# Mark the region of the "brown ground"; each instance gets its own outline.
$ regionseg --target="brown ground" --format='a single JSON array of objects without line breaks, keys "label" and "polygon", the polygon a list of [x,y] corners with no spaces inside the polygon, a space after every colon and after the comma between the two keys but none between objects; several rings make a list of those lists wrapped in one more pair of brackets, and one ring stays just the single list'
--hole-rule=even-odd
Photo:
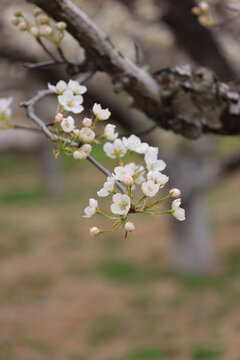
[{"label": "brown ground", "polygon": [[64,162],[66,193],[58,199],[50,199],[42,194],[42,185],[38,167],[32,158],[25,159],[1,155],[0,162],[0,349],[0,360],[96,360],[167,359],[171,360],[212,359],[240,360],[240,246],[239,173],[220,183],[208,196],[212,217],[212,230],[217,252],[216,273],[208,277],[180,276],[171,271],[171,236],[167,217],[148,219],[143,222],[142,218],[136,219],[137,231],[124,241],[121,232],[93,239],[88,236],[89,225],[100,225],[100,220],[81,218],[83,208],[87,204],[89,196],[94,196],[104,178],[93,169]]}]

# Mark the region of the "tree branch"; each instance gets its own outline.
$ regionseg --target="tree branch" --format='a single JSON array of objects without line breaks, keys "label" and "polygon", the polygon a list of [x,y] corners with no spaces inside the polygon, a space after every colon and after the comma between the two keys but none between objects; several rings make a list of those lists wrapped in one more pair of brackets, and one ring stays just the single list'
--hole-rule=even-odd
[{"label": "tree branch", "polygon": [[[134,99],[133,106],[140,109],[149,117],[153,119],[163,128],[170,130],[190,138],[198,138],[204,133],[226,134],[230,135],[240,134],[240,104],[238,92],[230,90],[227,85],[220,82],[212,71],[206,68],[194,69],[179,67],[168,69],[168,76],[158,76],[158,81],[145,69],[138,67],[116,50],[107,35],[101,30],[88,18],[86,14],[82,11],[69,0],[26,0],[40,7],[57,21],[65,21],[68,25],[68,30],[85,50],[87,58],[91,59],[96,64],[97,68],[111,76],[113,83],[117,84],[119,89],[125,89]],[[123,87],[119,87],[120,82]]]}]

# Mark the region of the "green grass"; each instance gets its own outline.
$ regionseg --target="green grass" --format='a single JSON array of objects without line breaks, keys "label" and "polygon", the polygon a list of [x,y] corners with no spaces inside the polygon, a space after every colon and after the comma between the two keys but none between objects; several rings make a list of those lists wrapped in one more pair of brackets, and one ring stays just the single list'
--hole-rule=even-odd
[{"label": "green grass", "polygon": [[36,202],[44,198],[44,192],[41,190],[37,189],[33,189],[28,191],[19,189],[13,189],[5,192],[0,195],[0,203],[5,204],[13,204],[17,203],[26,204],[31,204]]},{"label": "green grass", "polygon": [[190,290],[200,290],[207,289],[211,288],[221,290],[225,289],[227,285],[227,280],[225,277],[221,276],[217,276],[205,275],[201,276],[195,275],[181,275],[176,277],[182,286]]},{"label": "green grass", "polygon": [[218,359],[221,357],[222,353],[222,351],[218,349],[209,348],[205,347],[197,347],[191,351],[191,359],[196,360],[205,360]]},{"label": "green grass", "polygon": [[154,303],[154,299],[148,294],[149,295],[140,295],[133,298],[129,303],[130,307],[136,310],[142,311],[145,310],[151,309],[151,308]]},{"label": "green grass", "polygon": [[52,347],[44,341],[41,339],[29,337],[24,337],[21,339],[21,343],[25,346],[39,353],[43,354],[47,354],[52,352]]},{"label": "green grass", "polygon": [[167,350],[157,347],[142,347],[138,349],[137,349],[130,354],[129,359],[140,360],[158,360],[166,358],[166,357],[168,354]]},{"label": "green grass", "polygon": [[74,353],[70,355],[69,360],[86,360],[85,354],[84,356],[83,354],[76,352],[78,353]]},{"label": "green grass", "polygon": [[230,276],[236,276],[240,275],[240,247],[236,247],[238,248],[234,248],[229,251],[228,252],[225,257],[226,269],[227,274]]},{"label": "green grass", "polygon": [[94,324],[90,331],[89,338],[90,343],[95,344],[99,344],[107,342],[118,336],[122,333],[123,327],[122,322],[120,318],[113,315],[104,315],[97,319]]},{"label": "green grass", "polygon": [[160,278],[165,275],[159,267],[146,264],[135,264],[127,261],[123,259],[107,259],[100,265],[100,273],[106,278],[116,281],[126,283],[134,283],[138,284],[143,282],[146,283],[154,281],[159,281]]}]

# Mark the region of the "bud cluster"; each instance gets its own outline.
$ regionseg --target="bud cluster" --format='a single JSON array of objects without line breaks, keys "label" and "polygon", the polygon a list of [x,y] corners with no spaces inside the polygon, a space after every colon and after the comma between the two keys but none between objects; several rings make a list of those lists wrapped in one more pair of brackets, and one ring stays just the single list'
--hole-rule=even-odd
[{"label": "bud cluster", "polygon": [[30,33],[33,37],[37,38],[41,38],[41,37],[45,38],[49,41],[56,46],[59,46],[64,36],[64,31],[67,26],[65,22],[58,22],[53,25],[50,21],[50,19],[47,14],[45,14],[40,8],[35,8],[33,11],[33,21],[31,22],[25,17],[21,11],[15,11],[12,18],[12,24],[17,27],[21,31],[25,31]]},{"label": "bud cluster", "polygon": [[206,27],[210,27],[214,25],[214,23],[210,13],[210,9],[209,4],[205,1],[201,1],[198,6],[196,6],[191,9],[192,13],[198,17],[198,21],[202,26]]}]

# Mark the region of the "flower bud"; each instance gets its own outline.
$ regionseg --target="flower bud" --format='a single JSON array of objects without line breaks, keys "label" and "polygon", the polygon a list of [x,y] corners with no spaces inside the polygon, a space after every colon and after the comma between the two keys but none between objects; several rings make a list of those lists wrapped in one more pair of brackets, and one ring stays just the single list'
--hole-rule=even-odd
[{"label": "flower bud", "polygon": [[80,135],[80,130],[78,129],[74,129],[73,132],[75,135],[79,137]]},{"label": "flower bud", "polygon": [[57,123],[62,121],[63,119],[63,115],[60,113],[58,113],[55,117],[55,122]]},{"label": "flower bud", "polygon": [[127,222],[125,225],[125,230],[131,232],[135,230],[135,225],[131,222]]},{"label": "flower bud", "polygon": [[209,10],[209,4],[207,2],[203,1],[201,2],[200,2],[199,6],[200,10],[204,13],[207,13]]},{"label": "flower bud", "polygon": [[213,26],[213,21],[210,16],[206,15],[202,15],[198,17],[198,21],[201,25],[205,27],[209,27]]},{"label": "flower bud", "polygon": [[92,120],[89,118],[85,117],[82,122],[85,127],[90,127],[92,124]]},{"label": "flower bud", "polygon": [[28,26],[26,22],[26,20],[25,22],[24,20],[20,22],[18,27],[20,31],[27,31],[28,30]]},{"label": "flower bud", "polygon": [[33,11],[33,15],[36,17],[40,15],[42,12],[43,11],[39,8],[35,8]]},{"label": "flower bud", "polygon": [[52,28],[50,26],[46,25],[42,25],[39,27],[39,31],[42,36],[48,36],[52,34]]},{"label": "flower bud", "polygon": [[91,153],[92,149],[92,146],[89,144],[84,144],[81,148],[81,150],[85,152],[87,156]]},{"label": "flower bud", "polygon": [[134,181],[132,177],[133,176],[127,175],[125,177],[124,175],[123,182],[124,184],[128,186],[133,184]]},{"label": "flower bud", "polygon": [[73,154],[73,158],[76,160],[80,160],[85,159],[87,158],[87,154],[82,150],[76,150]]},{"label": "flower bud", "polygon": [[13,16],[12,20],[11,18],[11,23],[16,26],[18,26],[21,21],[19,18],[20,17]]},{"label": "flower bud", "polygon": [[21,17],[22,16],[22,12],[18,10],[17,10],[13,12],[13,15],[16,17]]},{"label": "flower bud", "polygon": [[35,37],[39,36],[39,31],[37,27],[36,26],[32,26],[30,30],[31,34]]},{"label": "flower bud", "polygon": [[172,188],[169,192],[169,196],[172,198],[179,198],[181,194],[181,191],[180,190],[176,188]]},{"label": "flower bud", "polygon": [[97,227],[91,227],[90,230],[90,235],[93,236],[97,236],[100,232],[99,228]]},{"label": "flower bud", "polygon": [[57,22],[56,25],[56,29],[60,31],[62,31],[66,29],[67,25],[65,22]]},{"label": "flower bud", "polygon": [[44,25],[45,24],[49,24],[50,22],[49,18],[46,14],[42,13],[37,17],[37,18],[40,24]]},{"label": "flower bud", "polygon": [[201,11],[199,7],[196,6],[191,9],[192,14],[196,15],[200,15],[201,13]]}]

